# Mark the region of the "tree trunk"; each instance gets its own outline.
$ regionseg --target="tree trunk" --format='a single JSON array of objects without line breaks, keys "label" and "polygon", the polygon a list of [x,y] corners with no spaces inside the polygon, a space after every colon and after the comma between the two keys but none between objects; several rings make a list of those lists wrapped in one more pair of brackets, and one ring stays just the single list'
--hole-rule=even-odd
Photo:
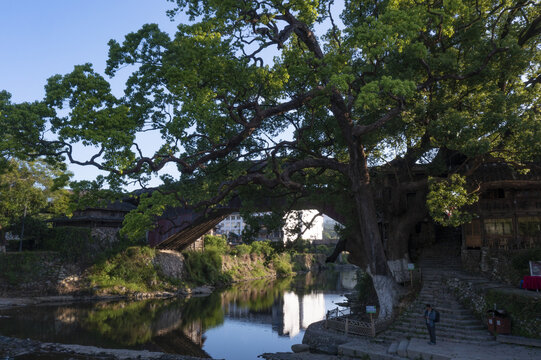
[{"label": "tree trunk", "polygon": [[379,317],[384,318],[389,317],[393,314],[394,308],[398,303],[400,293],[399,288],[390,271],[379,230],[378,222],[374,198],[372,193],[366,153],[362,141],[362,134],[354,134],[353,129],[354,122],[351,118],[348,107],[342,96],[338,91],[334,90],[331,96],[331,109],[336,119],[348,148],[349,157],[348,174],[355,211],[352,215],[355,221],[355,226],[358,230],[358,234],[353,234],[346,240],[346,249],[350,252],[349,261],[360,266],[372,277],[380,305]]},{"label": "tree trunk", "polygon": [[[401,291],[391,273],[383,245],[379,230],[374,200],[370,186],[366,183],[357,188],[354,197],[357,216],[359,223],[360,236],[355,237],[357,251],[353,251],[351,255],[351,261],[365,267],[366,271],[371,277],[378,297],[380,309],[379,312],[379,318],[387,318],[393,315],[395,307],[398,303]],[[360,254],[358,249],[364,249]]]},{"label": "tree trunk", "polygon": [[395,308],[398,304],[400,297],[402,293],[402,289],[398,285],[392,275],[384,275],[370,274],[373,282],[374,288],[377,294],[380,308],[378,318],[383,319],[392,317],[394,313]]}]

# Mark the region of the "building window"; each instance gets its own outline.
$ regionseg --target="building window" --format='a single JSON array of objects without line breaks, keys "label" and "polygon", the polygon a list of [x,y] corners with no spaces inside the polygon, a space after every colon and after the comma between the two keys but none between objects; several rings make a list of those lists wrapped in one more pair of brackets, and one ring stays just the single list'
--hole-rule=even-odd
[{"label": "building window", "polygon": [[511,218],[502,218],[498,219],[485,219],[484,222],[485,231],[487,235],[499,235],[508,236],[513,234],[513,224]]},{"label": "building window", "polygon": [[541,235],[541,217],[537,217],[531,216],[533,217],[518,217],[518,225],[519,235],[524,236],[530,236],[535,237]]}]

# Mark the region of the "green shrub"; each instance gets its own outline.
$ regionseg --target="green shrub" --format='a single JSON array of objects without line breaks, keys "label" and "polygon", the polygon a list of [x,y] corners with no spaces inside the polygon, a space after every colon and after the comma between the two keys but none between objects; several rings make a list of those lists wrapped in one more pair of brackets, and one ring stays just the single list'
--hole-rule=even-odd
[{"label": "green shrub", "polygon": [[272,246],[270,241],[266,240],[267,241],[255,241],[249,246],[251,246],[251,250],[250,252],[255,254],[264,255],[268,260],[274,252],[274,248]]},{"label": "green shrub", "polygon": [[25,252],[19,252],[4,254],[5,255],[0,254],[0,281],[1,283],[3,278],[8,283],[12,285],[19,285],[17,284],[33,281],[40,281],[40,277],[47,275],[48,268],[44,268],[42,258],[42,256],[37,253],[29,252],[23,251]]},{"label": "green shrub", "polygon": [[530,270],[529,267],[529,261],[541,261],[541,249],[529,249],[521,252],[513,257],[511,262],[512,266],[515,270],[523,275],[528,275]]},{"label": "green shrub", "polygon": [[88,277],[92,288],[107,289],[107,293],[147,292],[167,289],[171,287],[170,283],[164,281],[158,268],[154,266],[152,261],[156,254],[155,250],[146,246],[134,246],[114,255],[108,259],[101,261],[90,268]]},{"label": "green shrub", "polygon": [[210,249],[206,249],[202,252],[194,251],[189,251],[184,253],[186,270],[187,276],[186,281],[195,285],[210,284],[218,284],[230,282],[230,276],[221,272],[222,261],[220,252],[212,248]]},{"label": "green shrub", "polygon": [[357,284],[356,282],[355,289],[357,293],[359,301],[363,303],[377,303],[377,294],[374,287],[372,277],[367,273],[361,270],[358,270],[356,275],[357,279]]},{"label": "green shrub", "polygon": [[94,239],[92,239],[90,229],[85,227],[58,227],[51,230],[48,237],[45,238],[42,245],[45,250],[56,251],[64,258],[75,261],[82,260],[90,260],[96,253]]},{"label": "green shrub", "polygon": [[[20,235],[22,231],[22,227],[24,222],[24,230],[23,249],[33,250],[37,249],[42,248],[42,242],[50,236],[51,229],[49,225],[43,220],[37,217],[27,216],[25,219],[21,218],[16,222],[10,226],[9,231],[15,234]],[[19,248],[19,241],[16,241],[16,250],[20,249]]]},{"label": "green shrub", "polygon": [[290,255],[286,253],[282,253],[284,254],[277,254],[273,255],[272,262],[273,266],[276,271],[278,276],[287,276],[293,274],[293,268]]},{"label": "green shrub", "polygon": [[244,244],[240,244],[234,247],[234,254],[240,256],[248,254],[251,252],[251,246]]},{"label": "green shrub", "polygon": [[225,237],[219,236],[209,235],[205,235],[204,237],[204,241],[205,249],[213,249],[222,254],[228,253],[230,248]]},{"label": "green shrub", "polygon": [[324,245],[317,245],[316,250],[317,254],[318,253],[326,254],[331,252],[328,246]]},{"label": "green shrub", "polygon": [[485,294],[486,305],[484,310],[485,312],[493,308],[495,303],[497,308],[506,310],[511,318],[512,334],[520,336],[538,338],[541,333],[541,302],[534,297],[524,296],[520,294],[509,293],[496,289],[490,289]]}]

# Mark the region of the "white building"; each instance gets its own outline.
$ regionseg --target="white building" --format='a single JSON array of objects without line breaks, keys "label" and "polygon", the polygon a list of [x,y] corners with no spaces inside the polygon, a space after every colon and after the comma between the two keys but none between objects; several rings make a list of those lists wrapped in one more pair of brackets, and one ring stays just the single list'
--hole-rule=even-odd
[{"label": "white building", "polygon": [[[323,226],[324,220],[317,210],[302,210],[298,211],[293,211],[287,214],[284,219],[284,225],[280,231],[274,231],[268,234],[264,229],[258,238],[262,240],[269,239],[275,241],[281,241],[285,242],[295,240],[300,233],[301,239],[310,241],[321,240],[323,237]],[[246,226],[246,224],[238,212],[228,216],[216,226],[216,233],[228,236],[233,235],[240,237]]]},{"label": "white building", "polygon": [[216,234],[227,235],[225,236],[229,237],[231,233],[237,236],[240,237],[246,225],[244,221],[238,212],[236,212],[228,216],[221,222],[216,226]]}]

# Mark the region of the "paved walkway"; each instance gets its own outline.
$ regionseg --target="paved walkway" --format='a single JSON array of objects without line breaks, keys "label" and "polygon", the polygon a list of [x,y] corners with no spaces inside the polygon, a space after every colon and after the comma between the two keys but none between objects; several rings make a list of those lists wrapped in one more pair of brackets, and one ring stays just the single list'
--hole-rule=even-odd
[{"label": "paved walkway", "polygon": [[347,343],[339,346],[339,355],[346,356],[352,358],[362,358],[368,356],[371,360],[378,359],[388,360],[409,359],[455,360],[537,360],[541,359],[541,348],[532,348],[521,346],[500,344],[483,346],[479,345],[440,341],[435,345],[429,345],[427,341],[414,338],[410,340],[404,339],[400,344],[401,348],[397,349],[398,351],[392,354],[377,348],[367,340],[362,340],[351,343]]}]

